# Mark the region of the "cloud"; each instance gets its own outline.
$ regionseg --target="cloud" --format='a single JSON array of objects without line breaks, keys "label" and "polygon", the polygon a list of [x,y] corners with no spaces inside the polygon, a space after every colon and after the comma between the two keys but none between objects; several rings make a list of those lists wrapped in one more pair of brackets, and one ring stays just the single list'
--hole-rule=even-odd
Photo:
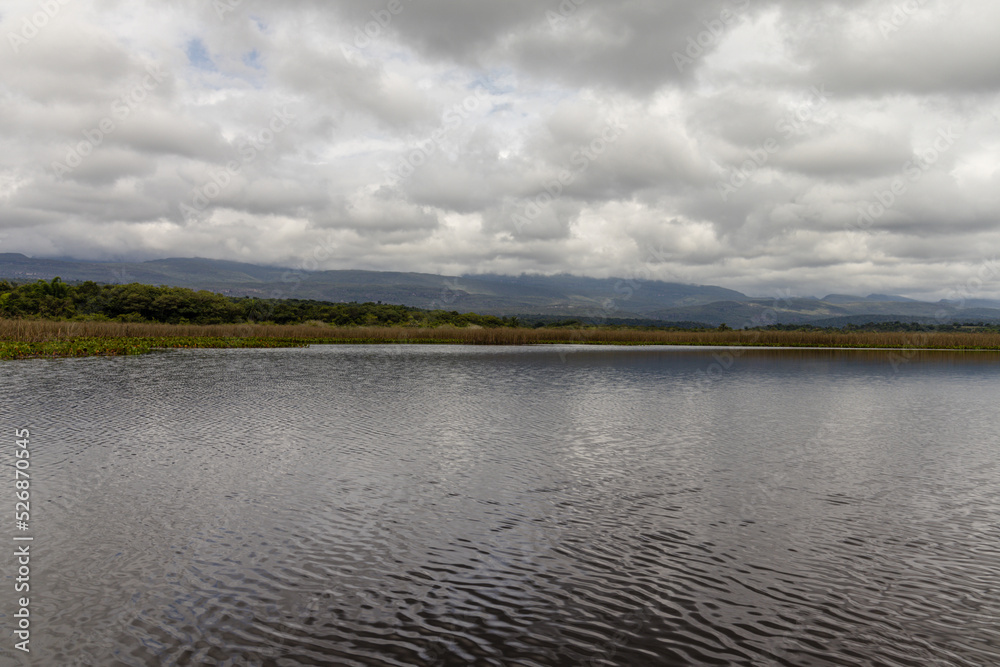
[{"label": "cloud", "polygon": [[[12,0],[0,12],[0,222],[5,251],[98,260],[194,255],[292,265],[322,249],[321,266],[433,272],[567,272],[604,277],[642,269],[661,279],[716,284],[766,296],[780,289],[819,296],[831,292],[942,294],[994,248],[1000,216],[1000,69],[995,29],[1000,9],[990,2],[843,0],[818,4],[795,0],[620,1],[292,0],[286,3],[73,1],[35,25],[38,4]],[[1000,285],[987,285],[982,295],[1000,296]]]}]

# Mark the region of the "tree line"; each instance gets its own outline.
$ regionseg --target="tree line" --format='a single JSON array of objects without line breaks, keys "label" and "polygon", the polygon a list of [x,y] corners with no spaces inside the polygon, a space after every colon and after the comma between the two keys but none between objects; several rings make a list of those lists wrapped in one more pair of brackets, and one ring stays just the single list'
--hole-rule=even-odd
[{"label": "tree line", "polygon": [[138,284],[104,285],[89,281],[78,284],[68,284],[57,278],[21,284],[0,280],[0,317],[45,319],[167,323],[172,324],[225,324],[254,323],[297,324],[316,321],[338,326],[431,326],[450,325],[464,327],[472,325],[492,328],[517,325],[517,319],[440,310],[426,310],[407,306],[377,303],[335,303],[309,300],[230,297],[203,290]]},{"label": "tree line", "polygon": [[[555,316],[500,317],[379,303],[337,303],[309,300],[230,297],[203,290],[139,284],[111,285],[88,282],[69,284],[58,278],[19,284],[0,279],[0,318],[166,323],[173,324],[228,324],[253,323],[298,324],[309,322],[321,322],[337,326],[405,326],[428,327],[447,325],[466,327],[471,325],[489,328],[505,327],[592,328],[586,321]],[[844,325],[840,327],[803,324],[778,324],[755,328],[764,331],[837,332],[1000,332],[1000,322],[937,323],[933,324],[895,321]],[[663,322],[640,319],[608,319],[597,328],[701,331],[716,328],[696,322]],[[718,330],[728,330],[723,324]]]}]

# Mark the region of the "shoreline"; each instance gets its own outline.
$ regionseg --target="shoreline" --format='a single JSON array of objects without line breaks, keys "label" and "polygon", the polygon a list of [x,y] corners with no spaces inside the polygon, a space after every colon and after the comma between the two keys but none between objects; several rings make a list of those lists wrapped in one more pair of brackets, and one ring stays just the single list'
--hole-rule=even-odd
[{"label": "shoreline", "polygon": [[314,345],[459,345],[463,346],[538,347],[565,345],[584,347],[679,347],[756,350],[809,350],[909,352],[914,351],[971,352],[1000,352],[1000,345],[937,345],[926,339],[923,345],[865,344],[847,340],[822,344],[784,340],[696,340],[697,334],[691,334],[690,339],[677,332],[676,340],[587,340],[582,336],[554,339],[538,338],[528,341],[508,341],[477,340],[473,337],[458,338],[413,336],[409,329],[403,337],[340,336],[331,338],[321,337],[266,337],[252,336],[214,337],[210,336],[144,337],[70,337],[44,341],[0,340],[0,361],[11,360],[77,358],[100,356],[132,356],[173,349],[245,349],[302,348]]},{"label": "shoreline", "polygon": [[1000,333],[985,331],[896,331],[877,332],[750,329],[743,330],[600,327],[518,327],[440,326],[436,327],[372,326],[339,327],[321,323],[294,325],[257,324],[253,323],[205,325],[43,320],[0,320],[0,360],[138,355],[161,349],[302,347],[315,344],[340,345],[383,345],[388,344],[509,346],[538,345],[627,346],[685,346],[711,348],[758,348],[904,350],[1000,351]]}]

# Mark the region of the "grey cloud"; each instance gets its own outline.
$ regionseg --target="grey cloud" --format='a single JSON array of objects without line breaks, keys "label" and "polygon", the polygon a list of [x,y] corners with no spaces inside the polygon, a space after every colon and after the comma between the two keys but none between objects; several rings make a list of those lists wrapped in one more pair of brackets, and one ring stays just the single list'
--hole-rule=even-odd
[{"label": "grey cloud", "polygon": [[894,174],[913,156],[911,144],[905,136],[889,136],[876,132],[855,131],[832,133],[813,137],[779,152],[774,161],[774,166],[822,178],[855,178]]},{"label": "grey cloud", "polygon": [[[896,10],[890,0],[760,0],[579,2],[404,0],[387,20],[388,0],[244,2],[220,16],[211,3],[179,0],[171,3],[77,2],[19,52],[0,44],[0,220],[5,250],[92,258],[204,255],[247,261],[290,263],[328,246],[324,267],[447,271],[530,271],[617,275],[645,266],[654,275],[766,293],[777,289],[932,293],[995,244],[1000,213],[1000,137],[996,26],[1000,9],[986,1],[931,2],[884,35],[879,23]],[[941,127],[961,134],[913,179],[904,165],[925,154]],[[141,83],[153,63],[164,76],[120,119],[111,106]],[[876,204],[900,177],[906,185],[867,228],[857,229],[859,211]],[[251,152],[246,148],[282,107],[295,119]],[[719,191],[771,139],[774,149],[729,192]],[[186,51],[193,39],[203,44],[213,66],[199,68]],[[89,153],[65,173],[52,167],[74,151]],[[82,146],[107,117],[116,124],[89,148]],[[409,174],[390,172],[431,143]],[[615,140],[594,144],[610,124],[625,128]],[[469,98],[479,101],[469,113],[448,114]],[[192,216],[183,212],[200,192],[205,199]],[[644,263],[650,247],[662,250],[661,260]],[[3,34],[18,17],[8,12],[0,24]],[[830,92],[820,104],[813,87]]]},{"label": "grey cloud", "polygon": [[[81,165],[68,174],[67,178],[85,184],[89,187],[107,187],[112,186],[121,179],[144,179],[153,175],[157,168],[157,162],[154,157],[116,146],[107,146],[89,156]],[[51,162],[60,162],[65,160],[65,151],[55,152]]]},{"label": "grey cloud", "polygon": [[809,14],[789,12],[787,27],[797,56],[807,67],[808,75],[846,93],[875,96],[899,93],[926,94],[996,91],[1000,85],[1000,71],[991,64],[1000,60],[1000,46],[992,28],[1000,19],[1000,8],[990,3],[911,2],[899,3],[875,0],[862,4],[855,12],[832,14],[820,25]]},{"label": "grey cloud", "polygon": [[[707,0],[696,3],[677,0],[659,2],[596,0],[555,0],[543,3],[521,0],[498,3],[429,0],[418,4],[403,0],[400,12],[386,20],[387,2],[376,0],[355,2],[340,0],[330,3],[343,16],[354,38],[368,28],[370,34],[395,37],[420,53],[436,59],[487,67],[498,58],[533,76],[553,77],[572,85],[600,85],[642,93],[689,78],[705,54],[712,52],[730,31],[755,12],[752,0]],[[690,60],[679,65],[675,53]],[[377,21],[381,15],[384,29]]]}]

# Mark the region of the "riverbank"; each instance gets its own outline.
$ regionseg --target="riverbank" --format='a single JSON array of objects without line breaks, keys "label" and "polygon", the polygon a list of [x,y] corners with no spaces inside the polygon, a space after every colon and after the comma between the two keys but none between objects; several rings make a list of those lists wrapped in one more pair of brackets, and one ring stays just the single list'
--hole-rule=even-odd
[{"label": "riverbank", "polygon": [[893,332],[735,331],[675,331],[619,328],[520,328],[438,327],[434,328],[396,327],[335,327],[321,324],[288,326],[248,324],[236,325],[181,325],[102,322],[68,322],[33,320],[0,320],[0,359],[46,358],[145,354],[156,349],[185,348],[244,348],[299,347],[314,344],[402,344],[521,345],[556,344],[623,345],[675,345],[903,349],[1000,350],[1000,333]]}]

